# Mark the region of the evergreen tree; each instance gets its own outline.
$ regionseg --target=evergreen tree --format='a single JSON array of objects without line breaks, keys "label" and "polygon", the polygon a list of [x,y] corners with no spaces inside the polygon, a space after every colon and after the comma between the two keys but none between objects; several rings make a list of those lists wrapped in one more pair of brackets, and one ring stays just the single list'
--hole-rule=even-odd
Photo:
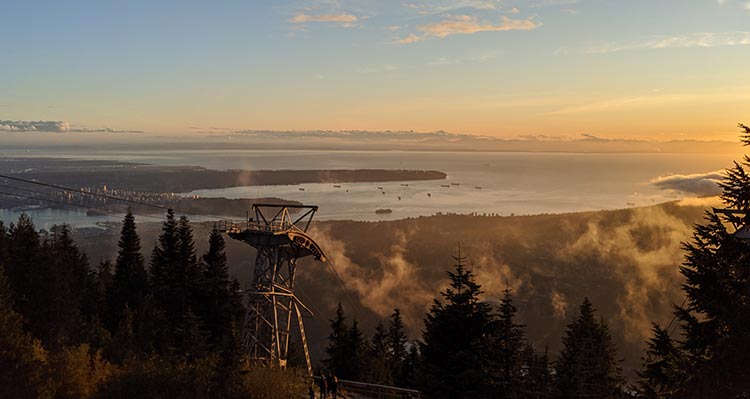
[{"label": "evergreen tree", "polygon": [[206,347],[206,335],[203,320],[195,313],[202,305],[199,300],[203,298],[204,275],[197,258],[193,233],[189,220],[186,216],[181,216],[178,225],[178,267],[171,280],[176,283],[175,287],[176,300],[179,304],[175,309],[175,315],[178,322],[175,332],[176,336],[175,346],[178,352],[191,355],[204,354]]},{"label": "evergreen tree", "polygon": [[198,261],[195,247],[195,243],[192,229],[190,225],[189,220],[186,216],[180,216],[178,227],[179,251],[179,269],[184,279],[182,282],[187,301],[185,306],[190,307],[196,305],[191,299],[195,294],[199,294],[203,284],[203,274],[201,271],[201,266]]},{"label": "evergreen tree", "polygon": [[179,222],[175,219],[174,212],[169,209],[158,242],[152,254],[151,270],[155,310],[166,318],[166,329],[156,334],[170,350],[179,355],[194,355],[205,346],[196,344],[204,335],[201,320],[195,315],[194,308],[198,308],[195,298],[201,295],[202,278],[197,260],[192,230],[186,217],[180,217]]},{"label": "evergreen tree", "polygon": [[168,328],[172,328],[162,308],[151,293],[146,297],[142,308],[139,315],[139,322],[133,328],[135,346],[135,350],[140,353],[152,353],[163,354],[167,353],[172,345],[173,334]]},{"label": "evergreen tree", "polygon": [[[679,395],[685,397],[745,397],[750,395],[750,365],[747,361],[750,357],[750,294],[747,288],[750,284],[750,242],[743,233],[750,224],[750,157],[745,156],[742,162],[735,162],[733,167],[726,171],[726,176],[720,184],[722,191],[721,197],[726,206],[735,212],[726,214],[707,213],[704,224],[695,226],[691,242],[682,244],[687,253],[681,271],[686,280],[683,288],[687,297],[686,306],[676,310],[684,340],[680,346],[685,362],[669,380],[681,381]],[[750,145],[750,126],[740,125],[742,132],[740,140],[746,145]],[[732,224],[744,226],[740,232],[730,231],[727,226]]]},{"label": "evergreen tree", "polygon": [[239,329],[243,326],[245,314],[246,309],[243,304],[243,291],[239,282],[237,279],[232,279],[230,286],[230,307],[233,318],[233,329]]},{"label": "evergreen tree", "polygon": [[200,316],[207,330],[209,345],[215,348],[230,339],[236,317],[232,302],[233,300],[232,285],[229,278],[224,238],[215,226],[209,237],[209,248],[202,258],[203,264],[203,285],[200,296],[201,302],[197,305],[200,312]]},{"label": "evergreen tree", "polygon": [[391,375],[396,385],[403,386],[404,380],[403,376],[404,370],[404,363],[407,353],[406,343],[408,342],[403,321],[401,317],[400,309],[396,308],[393,312],[390,319],[388,333],[388,346],[390,357],[390,363]]},{"label": "evergreen tree", "polygon": [[410,343],[403,365],[401,377],[400,386],[407,388],[415,388],[417,385],[417,371],[420,366],[420,359],[419,346],[418,342],[415,341]]},{"label": "evergreen tree", "polygon": [[150,270],[152,287],[152,291],[154,295],[154,300],[161,305],[167,306],[170,301],[170,291],[172,284],[170,278],[174,273],[177,268],[179,244],[177,232],[177,221],[175,218],[173,210],[169,209],[166,215],[166,219],[162,227],[162,231],[152,252]]},{"label": "evergreen tree", "polygon": [[48,264],[43,258],[41,239],[33,224],[32,220],[25,214],[21,214],[16,224],[11,224],[8,234],[7,255],[5,261],[5,265],[8,281],[12,291],[16,293],[14,297],[15,309],[25,318],[32,333],[36,333],[44,329],[40,324],[43,322],[42,308],[47,293],[51,292],[53,282],[43,270]]},{"label": "evergreen tree", "polygon": [[326,367],[331,372],[339,376],[345,375],[347,372],[346,368],[349,362],[348,359],[351,355],[348,351],[349,328],[347,324],[346,319],[342,305],[339,302],[336,314],[336,318],[329,320],[331,331],[328,337],[328,344],[325,350],[327,357],[323,362]]},{"label": "evergreen tree", "polygon": [[372,338],[367,362],[369,371],[368,376],[368,381],[373,383],[385,385],[393,385],[393,380],[390,365],[390,356],[389,349],[388,334],[381,320],[379,322]]},{"label": "evergreen tree", "polygon": [[110,304],[108,325],[113,329],[118,325],[123,311],[126,307],[132,312],[138,313],[142,306],[149,289],[148,277],[141,251],[140,238],[136,230],[135,218],[129,208],[122,222],[120,238],[118,242],[118,251],[109,299]]},{"label": "evergreen tree", "polygon": [[652,329],[653,335],[647,343],[647,349],[642,364],[642,369],[638,372],[639,380],[638,384],[641,397],[651,399],[663,399],[676,397],[679,393],[678,388],[681,382],[685,380],[680,370],[683,365],[682,353],[670,336],[668,331],[654,324]]},{"label": "evergreen tree", "polygon": [[519,397],[531,399],[544,399],[551,398],[553,385],[552,377],[547,348],[543,354],[538,354],[531,344],[527,344],[522,354],[524,373],[520,386],[520,392]]},{"label": "evergreen tree", "polygon": [[344,372],[337,376],[340,378],[359,381],[366,377],[365,371],[367,354],[369,351],[368,343],[359,327],[357,320],[354,320],[347,333],[346,344],[348,347],[349,359]]},{"label": "evergreen tree", "polygon": [[464,267],[465,258],[458,253],[454,272],[449,272],[450,287],[441,293],[443,301],[435,300],[427,316],[420,346],[421,360],[420,387],[427,396],[434,398],[447,398],[466,397],[479,398],[492,397],[494,393],[490,381],[487,348],[491,347],[494,318],[490,305],[480,301],[481,287],[475,283],[473,273]]},{"label": "evergreen tree", "polygon": [[526,345],[526,338],[523,330],[524,326],[515,323],[515,316],[518,310],[513,303],[511,292],[507,287],[499,307],[499,312],[495,327],[489,361],[493,370],[492,374],[493,382],[496,386],[498,397],[513,398],[520,396],[519,388],[522,384],[523,372],[522,356]]},{"label": "evergreen tree", "polygon": [[96,301],[100,320],[104,320],[106,318],[109,311],[109,298],[113,283],[113,273],[112,275],[113,266],[109,260],[101,261],[97,268],[95,276],[95,281]]},{"label": "evergreen tree", "polygon": [[580,307],[580,315],[568,325],[563,340],[564,347],[556,364],[556,383],[555,389],[556,397],[563,398],[617,398],[622,396],[621,386],[622,379],[617,352],[605,322],[595,320],[593,304],[586,297]]},{"label": "evergreen tree", "polygon": [[81,339],[87,338],[80,333],[85,330],[82,307],[87,291],[94,284],[89,279],[89,267],[86,255],[81,253],[70,236],[69,226],[52,226],[51,233],[51,242],[47,246],[48,265],[42,271],[47,274],[44,278],[51,282],[51,291],[47,292],[44,299],[46,303],[45,314],[46,331],[41,331],[39,336],[49,348],[56,349],[66,345],[82,343]]},{"label": "evergreen tree", "polygon": [[206,354],[206,337],[200,320],[190,307],[180,319],[180,324],[176,327],[175,336],[175,340],[173,344],[177,354],[188,359],[194,359]]},{"label": "evergreen tree", "polygon": [[121,362],[140,352],[135,334],[134,319],[134,314],[127,306],[122,310],[118,325],[114,332],[109,346],[107,351],[109,358],[117,362]]},{"label": "evergreen tree", "polygon": [[82,343],[89,344],[92,349],[97,351],[109,344],[111,337],[111,330],[106,328],[104,320],[106,319],[109,305],[108,298],[112,282],[112,265],[108,260],[100,262],[96,269],[88,270],[87,287],[85,296],[83,300],[82,311],[84,315],[88,329],[87,333],[88,339]]},{"label": "evergreen tree", "polygon": [[4,268],[0,264],[0,392],[4,398],[34,398],[39,397],[43,388],[43,364],[41,360],[35,353],[34,345],[30,336],[23,331],[21,316],[13,310],[13,302],[10,287],[5,276]]},{"label": "evergreen tree", "polygon": [[2,220],[0,220],[0,264],[3,264],[7,263],[9,239],[10,240],[8,234],[8,230],[5,226]]},{"label": "evergreen tree", "polygon": [[91,315],[83,312],[95,311],[95,307],[89,307],[86,301],[93,287],[93,280],[89,272],[87,256],[79,251],[70,236],[70,229],[66,226],[53,226],[51,236],[42,237],[36,232],[30,219],[22,214],[16,226],[11,226],[11,239],[8,260],[8,268],[12,289],[20,294],[16,296],[16,305],[18,310],[26,320],[28,331],[35,337],[39,338],[46,347],[56,349],[69,344],[77,344],[89,338]]}]

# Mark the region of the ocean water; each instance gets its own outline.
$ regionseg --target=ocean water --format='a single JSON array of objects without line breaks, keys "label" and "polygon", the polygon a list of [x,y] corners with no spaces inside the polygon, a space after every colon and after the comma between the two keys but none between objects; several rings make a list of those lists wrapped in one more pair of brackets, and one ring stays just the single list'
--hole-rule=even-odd
[{"label": "ocean water", "polygon": [[[449,174],[446,181],[429,181],[376,183],[341,183],[339,188],[332,183],[285,186],[255,186],[193,191],[184,195],[236,198],[279,197],[319,206],[318,219],[386,220],[433,215],[437,213],[520,215],[529,214],[573,212],[642,206],[681,198],[686,194],[661,190],[649,182],[662,175],[704,173],[729,167],[734,156],[726,154],[604,154],[476,152],[357,151],[277,150],[272,151],[224,150],[138,151],[128,150],[92,153],[34,154],[40,156],[133,161],[162,165],[197,165],[215,169],[350,169],[364,168],[440,170]],[[33,211],[30,216],[48,221],[60,220],[75,225],[94,225],[98,222],[111,220],[113,216],[89,217],[79,211],[60,211],[38,214]],[[0,219],[7,220],[17,217],[17,212],[0,212]],[[391,214],[375,214],[376,209],[392,209]]]},{"label": "ocean water", "polygon": [[[725,154],[608,154],[420,152],[354,152],[299,151],[295,152],[225,152],[215,157],[199,152],[193,154],[192,162],[213,168],[281,169],[343,169],[366,168],[405,169],[433,169],[447,172],[448,178],[444,181],[340,184],[340,189],[329,183],[292,186],[255,186],[193,191],[187,195],[235,198],[272,196],[320,205],[319,218],[326,219],[383,220],[432,215],[438,213],[467,213],[512,215],[573,212],[641,206],[682,198],[685,194],[661,190],[649,182],[656,177],[672,174],[694,174],[722,169],[730,165],[732,157]],[[391,214],[375,214],[376,209],[392,209]]]}]

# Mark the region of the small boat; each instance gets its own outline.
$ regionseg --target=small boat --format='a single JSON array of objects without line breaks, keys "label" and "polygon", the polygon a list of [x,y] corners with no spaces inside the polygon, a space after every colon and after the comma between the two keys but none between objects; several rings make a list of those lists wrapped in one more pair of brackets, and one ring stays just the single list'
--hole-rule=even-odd
[{"label": "small boat", "polygon": [[299,188],[299,191],[305,191],[305,188]]},{"label": "small boat", "polygon": [[378,209],[374,212],[377,214],[388,214],[392,213],[392,210],[387,208],[382,208],[384,209]]},{"label": "small boat", "polygon": [[380,192],[384,195],[386,194],[384,191]]},{"label": "small boat", "polygon": [[377,187],[377,189],[382,190],[383,190],[383,187]]},{"label": "small boat", "polygon": [[482,186],[475,186],[475,189],[481,190],[482,188]]},{"label": "small boat", "polygon": [[341,185],[333,185],[334,188],[341,188]]},{"label": "small boat", "polygon": [[635,206],[635,203],[631,202],[630,202],[625,203],[629,206]]},{"label": "small boat", "polygon": [[441,185],[441,187],[445,187],[448,188],[452,186],[446,184],[444,184],[446,185]]},{"label": "small boat", "polygon": [[407,187],[410,185],[408,184],[399,184],[402,186]]},{"label": "small boat", "polygon": [[397,200],[401,200],[401,196],[396,197],[399,199]]},{"label": "small boat", "polygon": [[460,183],[451,183],[451,185],[456,186],[460,186]]},{"label": "small boat", "polygon": [[431,197],[431,193],[427,193],[427,196],[430,197]]}]

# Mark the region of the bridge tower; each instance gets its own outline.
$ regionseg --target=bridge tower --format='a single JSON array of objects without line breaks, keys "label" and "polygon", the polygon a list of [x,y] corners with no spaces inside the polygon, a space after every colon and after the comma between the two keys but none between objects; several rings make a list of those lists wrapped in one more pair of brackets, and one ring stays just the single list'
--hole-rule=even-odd
[{"label": "bridge tower", "polygon": [[[253,279],[245,292],[247,296],[247,312],[243,334],[244,345],[251,360],[257,364],[282,368],[286,367],[293,318],[298,323],[299,337],[304,354],[308,371],[312,376],[312,368],[302,319],[301,308],[312,314],[308,307],[303,304],[294,293],[294,288],[297,260],[310,256],[321,262],[326,262],[326,258],[320,246],[306,233],[318,206],[262,204],[252,205],[254,216],[242,224],[232,224],[224,229],[229,237],[243,242],[257,249]],[[291,210],[296,211],[293,216]]]}]

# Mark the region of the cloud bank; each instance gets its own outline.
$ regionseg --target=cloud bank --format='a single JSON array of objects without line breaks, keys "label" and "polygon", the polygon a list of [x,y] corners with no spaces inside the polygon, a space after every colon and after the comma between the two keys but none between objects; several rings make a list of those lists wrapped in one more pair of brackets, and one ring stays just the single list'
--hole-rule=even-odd
[{"label": "cloud bank", "polygon": [[722,180],[724,176],[723,171],[720,170],[706,173],[685,175],[676,174],[658,177],[650,181],[650,183],[662,189],[677,191],[683,193],[703,196],[720,194],[721,190],[718,185]]},{"label": "cloud bank", "polygon": [[403,150],[428,151],[448,150],[455,151],[517,151],[550,152],[647,153],[701,153],[710,152],[734,154],[739,146],[733,141],[724,141],[670,140],[666,141],[608,138],[586,133],[575,136],[526,135],[515,138],[505,138],[440,131],[430,132],[400,131],[373,131],[351,130],[337,131],[327,130],[293,131],[249,130],[225,131],[215,130],[202,133],[210,135],[216,142],[226,141],[235,146],[244,143],[258,147],[269,148],[274,147],[302,149],[344,149],[391,150],[395,148]]},{"label": "cloud bank", "polygon": [[60,121],[22,121],[0,120],[0,131],[27,132],[32,132],[36,131],[45,132],[65,132],[70,130],[70,127],[68,123]]},{"label": "cloud bank", "polygon": [[97,128],[93,129],[85,128],[72,128],[68,122],[60,121],[26,121],[0,120],[0,132],[44,132],[59,133],[74,132],[96,133],[100,132],[113,133],[143,133],[143,131],[129,130],[117,130],[109,128]]}]

